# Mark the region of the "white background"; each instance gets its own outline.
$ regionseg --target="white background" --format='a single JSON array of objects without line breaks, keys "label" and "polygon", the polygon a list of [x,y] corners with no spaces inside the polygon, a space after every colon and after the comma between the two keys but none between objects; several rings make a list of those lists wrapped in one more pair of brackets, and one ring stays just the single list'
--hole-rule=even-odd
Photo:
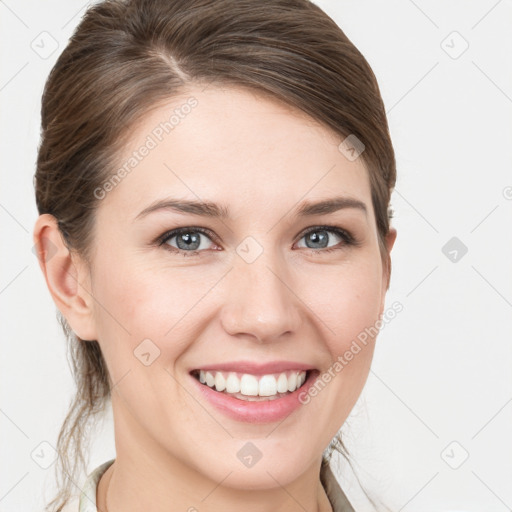
[{"label": "white background", "polygon": [[[331,15],[370,63],[378,79],[386,107],[398,165],[398,182],[392,199],[398,236],[393,253],[393,274],[387,305],[399,300],[405,309],[381,331],[366,388],[343,430],[358,475],[366,488],[395,511],[504,511],[512,509],[512,319],[512,187],[512,5],[510,1],[373,1],[317,0],[318,4]],[[53,466],[42,470],[30,456],[42,441],[54,445],[74,387],[66,360],[64,336],[56,320],[55,309],[32,249],[32,229],[37,215],[32,181],[38,144],[40,99],[45,79],[88,4],[81,1],[4,1],[0,2],[1,40],[0,44],[1,162],[0,217],[1,234],[0,297],[1,318],[0,399],[0,512],[42,510],[45,500],[54,495]],[[111,419],[109,415],[92,449],[89,470],[115,456]],[[370,509],[347,466],[342,460],[336,466],[342,486],[358,511]],[[454,236],[469,249],[454,262],[441,249]],[[44,59],[33,48],[45,37],[45,49],[51,49],[50,34],[58,48]]]}]

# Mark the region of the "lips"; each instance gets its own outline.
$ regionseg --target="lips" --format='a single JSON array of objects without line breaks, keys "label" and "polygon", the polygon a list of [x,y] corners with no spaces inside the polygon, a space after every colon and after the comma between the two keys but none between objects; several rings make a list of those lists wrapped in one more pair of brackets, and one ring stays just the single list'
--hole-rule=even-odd
[{"label": "lips", "polygon": [[[265,423],[282,421],[296,410],[300,410],[303,406],[300,396],[308,391],[315,382],[320,372],[315,369],[301,372],[308,375],[302,385],[291,392],[281,393],[270,396],[246,396],[239,393],[226,393],[225,390],[220,392],[205,383],[201,383],[198,377],[199,371],[190,371],[191,379],[200,396],[206,399],[212,406],[223,414],[237,421],[247,423]],[[213,368],[211,371],[204,370],[204,374],[214,372]],[[215,365],[215,368],[219,368],[223,365]],[[251,376],[256,379],[256,374]]]}]

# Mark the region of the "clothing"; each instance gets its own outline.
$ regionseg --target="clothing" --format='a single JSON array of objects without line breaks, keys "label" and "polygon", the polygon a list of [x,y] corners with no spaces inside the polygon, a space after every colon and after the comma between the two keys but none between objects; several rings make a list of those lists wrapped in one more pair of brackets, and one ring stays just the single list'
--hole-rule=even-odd
[{"label": "clothing", "polygon": [[[116,459],[112,459],[99,466],[88,475],[79,499],[70,503],[63,508],[62,512],[97,512],[96,501],[97,486],[101,477]],[[338,483],[333,473],[328,465],[322,465],[320,474],[320,478],[330,502],[334,512],[355,512]]]},{"label": "clothing", "polygon": [[62,512],[97,512],[96,500],[97,486],[101,477],[115,460],[116,459],[112,459],[102,464],[92,471],[87,477],[83,487],[79,498],[67,504],[62,510]]},{"label": "clothing", "polygon": [[352,506],[341,488],[328,464],[324,465],[322,464],[320,472],[320,480],[325,490],[334,512],[355,512]]}]

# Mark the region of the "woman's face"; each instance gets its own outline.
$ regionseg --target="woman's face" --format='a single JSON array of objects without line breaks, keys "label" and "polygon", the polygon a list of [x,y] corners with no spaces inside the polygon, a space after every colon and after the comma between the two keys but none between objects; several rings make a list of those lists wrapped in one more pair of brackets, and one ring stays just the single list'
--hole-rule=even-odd
[{"label": "woman's face", "polygon": [[[118,167],[126,163],[125,172],[96,192],[100,199],[96,217],[90,284],[93,301],[92,325],[111,374],[117,452],[191,469],[218,482],[230,475],[227,486],[256,489],[275,486],[267,471],[284,486],[307,468],[319,462],[322,452],[350,413],[368,376],[375,340],[368,336],[349,360],[346,355],[364,329],[374,325],[383,309],[387,278],[382,265],[368,175],[360,158],[349,158],[337,148],[343,139],[284,105],[240,89],[211,87],[202,91],[197,87],[151,111],[137,127]],[[292,373],[309,368],[308,379],[295,393],[264,401],[240,399],[255,393],[270,394],[294,386]],[[228,384],[245,395],[234,398],[207,386]],[[340,199],[339,208],[311,208],[317,202]],[[190,372],[209,368],[206,385]],[[316,393],[304,391],[330,373]],[[208,202],[208,209],[191,205]],[[167,233],[181,227],[181,234]]]}]

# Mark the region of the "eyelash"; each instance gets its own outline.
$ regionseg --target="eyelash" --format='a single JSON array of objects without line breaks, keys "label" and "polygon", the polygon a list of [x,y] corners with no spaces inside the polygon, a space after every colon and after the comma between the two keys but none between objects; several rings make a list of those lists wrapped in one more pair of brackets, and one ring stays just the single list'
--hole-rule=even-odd
[{"label": "eyelash", "polygon": [[[165,243],[175,236],[186,233],[200,233],[210,238],[212,242],[216,243],[216,236],[209,230],[198,227],[185,227],[171,230],[158,237],[154,242],[159,246],[166,246],[163,248],[175,254],[181,253],[185,257],[196,256],[204,250],[185,251],[181,249],[170,246]],[[320,249],[304,248],[314,253],[330,253],[334,251],[340,250],[348,246],[359,246],[360,242],[355,239],[348,231],[335,226],[323,225],[309,228],[301,234],[299,240],[313,232],[320,231],[326,231],[338,235],[343,241],[343,245]]]}]

